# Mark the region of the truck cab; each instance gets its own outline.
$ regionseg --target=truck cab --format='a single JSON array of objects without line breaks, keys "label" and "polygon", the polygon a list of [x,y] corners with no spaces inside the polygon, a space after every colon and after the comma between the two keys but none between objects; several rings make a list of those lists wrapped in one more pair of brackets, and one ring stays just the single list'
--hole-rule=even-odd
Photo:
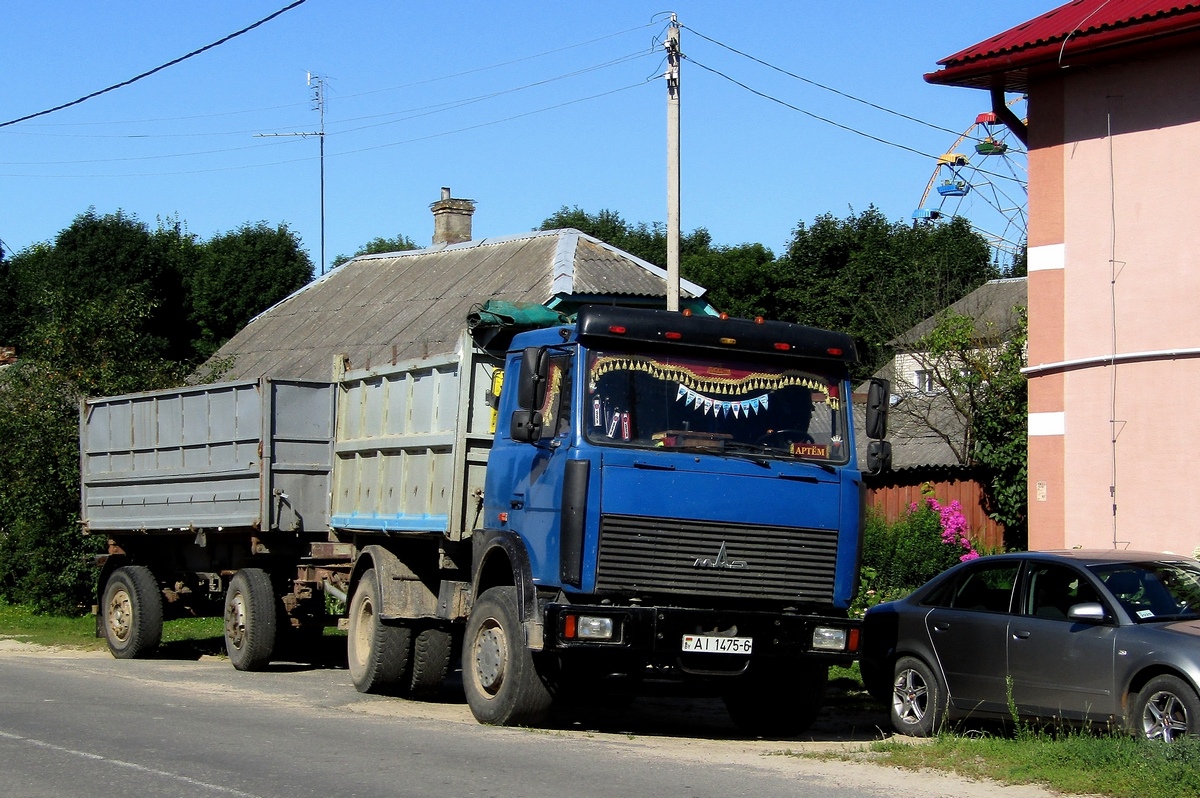
[{"label": "truck cab", "polygon": [[[542,712],[548,696],[567,685],[614,677],[622,685],[661,678],[717,689],[739,726],[761,733],[783,734],[808,726],[819,707],[829,664],[848,663],[857,651],[859,627],[846,616],[857,587],[865,490],[856,458],[849,372],[856,355],[849,336],[786,323],[685,315],[663,311],[591,306],[581,309],[575,325],[518,334],[507,353],[496,435],[488,463],[481,528],[473,534],[473,607],[464,645],[464,682],[473,711],[496,711],[495,723]],[[521,630],[499,646],[502,622],[493,606],[506,601]],[[882,438],[880,391],[874,391],[874,425]],[[496,651],[523,661],[505,673]]]}]

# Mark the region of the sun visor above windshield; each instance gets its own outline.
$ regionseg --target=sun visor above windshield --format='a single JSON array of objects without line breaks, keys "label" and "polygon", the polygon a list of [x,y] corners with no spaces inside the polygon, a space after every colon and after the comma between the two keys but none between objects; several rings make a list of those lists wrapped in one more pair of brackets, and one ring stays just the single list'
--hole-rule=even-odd
[{"label": "sun visor above windshield", "polygon": [[714,317],[659,310],[590,305],[581,308],[577,317],[577,335],[582,341],[601,342],[632,341],[686,347],[695,347],[729,352],[752,353],[831,360],[852,364],[857,362],[856,350],[850,335],[786,322]]}]

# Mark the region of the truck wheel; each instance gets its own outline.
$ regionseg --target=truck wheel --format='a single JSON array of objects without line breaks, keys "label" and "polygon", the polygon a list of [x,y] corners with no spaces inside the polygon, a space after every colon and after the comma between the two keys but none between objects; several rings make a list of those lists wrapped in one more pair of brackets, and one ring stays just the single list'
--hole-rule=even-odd
[{"label": "truck wheel", "polygon": [[890,707],[890,714],[893,727],[898,733],[910,736],[927,737],[937,733],[942,723],[945,698],[936,675],[923,661],[915,657],[905,656],[896,661]]},{"label": "truck wheel", "polygon": [[828,677],[828,667],[808,664],[796,664],[788,668],[781,666],[756,671],[752,669],[738,679],[738,685],[724,695],[727,712],[740,730],[749,735],[767,738],[788,738],[802,733],[813,724],[822,705]]},{"label": "truck wheel", "polygon": [[357,690],[364,693],[387,693],[395,691],[406,670],[412,649],[411,630],[408,626],[387,624],[378,616],[382,607],[381,590],[374,569],[363,572],[349,606],[349,625],[347,639],[348,664],[352,680]]},{"label": "truck wheel", "polygon": [[125,566],[115,570],[106,582],[102,604],[102,623],[107,645],[115,658],[136,658],[149,655],[157,648],[161,640],[163,619],[162,597],[152,572],[146,566]]},{"label": "truck wheel", "polygon": [[231,662],[238,671],[261,671],[269,664],[275,648],[277,629],[276,600],[270,578],[266,572],[257,568],[245,568],[238,571],[231,580],[226,595],[224,617],[224,634],[227,653]]},{"label": "truck wheel", "polygon": [[1171,742],[1187,736],[1200,735],[1200,699],[1187,683],[1173,675],[1161,675],[1150,680],[1136,698],[1130,718],[1132,732],[1147,739]]},{"label": "truck wheel", "polygon": [[451,631],[435,626],[426,626],[417,633],[413,643],[411,683],[412,694],[417,697],[430,697],[438,692],[449,672],[453,642],[453,637]]},{"label": "truck wheel", "polygon": [[517,608],[516,587],[492,587],[477,598],[466,624],[462,665],[464,689],[469,706],[476,719],[482,723],[501,726],[536,725],[548,716],[553,703],[553,693],[539,672],[533,653],[526,646]]}]

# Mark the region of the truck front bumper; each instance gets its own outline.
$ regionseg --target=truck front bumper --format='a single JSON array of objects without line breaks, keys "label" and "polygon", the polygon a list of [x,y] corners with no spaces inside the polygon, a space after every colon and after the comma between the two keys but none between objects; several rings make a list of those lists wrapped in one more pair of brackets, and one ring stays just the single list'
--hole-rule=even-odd
[{"label": "truck front bumper", "polygon": [[[549,603],[544,608],[545,648],[559,650],[580,649],[621,651],[646,654],[649,658],[663,660],[693,655],[684,650],[684,638],[698,636],[752,641],[749,656],[756,658],[817,657],[833,664],[848,663],[857,655],[861,630],[860,622],[844,618],[752,611],[730,611],[671,607],[572,605]],[[704,658],[744,656],[745,642],[739,642],[726,654],[699,654]]]}]

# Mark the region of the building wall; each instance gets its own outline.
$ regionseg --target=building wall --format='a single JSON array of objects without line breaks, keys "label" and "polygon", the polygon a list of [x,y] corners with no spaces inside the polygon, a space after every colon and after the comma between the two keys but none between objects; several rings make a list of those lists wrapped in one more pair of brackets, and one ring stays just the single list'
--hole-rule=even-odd
[{"label": "building wall", "polygon": [[[1139,61],[1060,72],[1030,85],[1030,366],[1109,356],[1200,348],[1200,252],[1194,231],[1200,230],[1200,168],[1192,154],[1200,140],[1200,52],[1178,51]],[[1200,357],[1179,356],[1171,358],[1137,357],[1130,363],[1069,366],[1030,378],[1030,548],[1093,546],[1193,552],[1200,544],[1200,521],[1194,512],[1187,454],[1200,440],[1200,414],[1189,413],[1186,399],[1200,391]]]}]

